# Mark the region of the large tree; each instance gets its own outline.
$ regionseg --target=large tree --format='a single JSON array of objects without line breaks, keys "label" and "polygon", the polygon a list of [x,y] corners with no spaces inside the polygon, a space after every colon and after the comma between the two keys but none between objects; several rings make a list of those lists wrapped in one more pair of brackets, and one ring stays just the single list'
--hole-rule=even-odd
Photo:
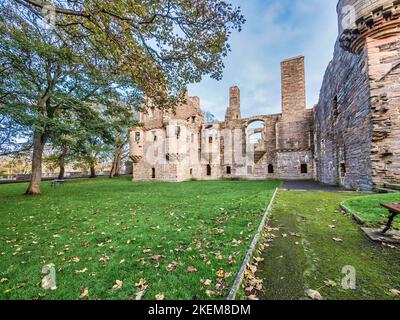
[{"label": "large tree", "polygon": [[[161,0],[157,1],[95,0],[54,0],[50,1],[36,0],[13,0],[23,5],[39,15],[55,13],[56,17],[54,24],[66,33],[107,54],[111,54],[121,65],[125,65],[132,74],[143,90],[147,91],[151,96],[154,91],[154,85],[159,86],[165,85],[162,89],[175,90],[178,94],[187,83],[200,81],[203,75],[210,74],[212,78],[221,79],[223,68],[222,58],[231,49],[227,41],[232,30],[240,30],[245,20],[239,8],[234,7],[226,1],[220,0]],[[156,77],[152,77],[152,73],[157,73]]]},{"label": "large tree", "polygon": [[16,122],[20,125],[30,127],[33,133],[32,142],[33,148],[31,181],[27,191],[28,195],[40,193],[40,185],[42,173],[42,160],[44,147],[49,138],[58,134],[67,110],[76,111],[85,103],[93,103],[104,96],[118,89],[119,73],[111,60],[105,59],[97,52],[83,44],[71,46],[65,42],[64,38],[58,36],[57,32],[43,28],[38,17],[29,11],[1,5],[0,26],[0,59],[6,66],[8,76],[2,79],[0,83],[1,87],[0,113]]},{"label": "large tree", "polygon": [[32,128],[33,138],[32,178],[27,193],[32,194],[40,193],[42,157],[45,144],[54,133],[63,111],[74,107],[74,102],[93,102],[108,91],[118,90],[119,79],[129,77],[131,88],[139,91],[158,107],[173,107],[182,97],[183,89],[187,83],[199,81],[207,74],[216,79],[221,79],[223,66],[222,58],[229,52],[228,38],[232,30],[241,28],[244,21],[239,9],[222,0],[115,1],[87,0],[68,0],[50,1],[32,0],[5,0],[0,3],[0,61],[2,78],[0,82],[0,113],[6,115],[21,124]]}]

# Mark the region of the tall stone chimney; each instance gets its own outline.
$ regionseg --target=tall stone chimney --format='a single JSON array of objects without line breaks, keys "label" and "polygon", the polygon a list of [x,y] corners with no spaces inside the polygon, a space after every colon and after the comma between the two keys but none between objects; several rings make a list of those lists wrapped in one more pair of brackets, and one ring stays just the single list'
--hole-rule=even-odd
[{"label": "tall stone chimney", "polygon": [[225,117],[225,121],[228,121],[241,119],[240,102],[240,89],[236,86],[234,86],[230,88],[229,104],[229,106],[227,109]]},{"label": "tall stone chimney", "polygon": [[305,77],[304,56],[297,57],[288,59],[281,62],[282,107],[283,119],[287,121],[296,121],[299,116],[303,114],[306,107]]}]

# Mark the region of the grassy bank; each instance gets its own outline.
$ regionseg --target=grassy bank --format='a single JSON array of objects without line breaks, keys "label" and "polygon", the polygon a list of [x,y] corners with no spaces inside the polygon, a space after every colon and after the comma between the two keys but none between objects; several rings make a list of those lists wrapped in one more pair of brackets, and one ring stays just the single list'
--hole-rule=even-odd
[{"label": "grassy bank", "polygon": [[[360,197],[353,199],[346,200],[344,203],[348,209],[349,209],[363,220],[366,224],[371,226],[378,227],[386,223],[388,219],[388,210],[380,206],[381,203],[400,203],[400,193],[395,193],[393,194],[377,194]],[[395,218],[393,226],[398,229],[400,229],[400,216]]]},{"label": "grassy bank", "polygon": [[[27,185],[0,185],[0,299],[77,299],[81,296],[85,299],[154,299],[156,295],[170,299],[224,299],[238,270],[268,202],[279,182],[253,181],[225,181],[191,182],[178,184],[160,183],[134,183],[125,178],[115,180],[103,179],[68,181],[64,187],[51,188],[49,183],[43,183],[43,196],[31,197],[22,195]],[[51,263],[55,265],[57,289],[53,291],[44,290],[41,286],[41,271],[43,266]]]}]

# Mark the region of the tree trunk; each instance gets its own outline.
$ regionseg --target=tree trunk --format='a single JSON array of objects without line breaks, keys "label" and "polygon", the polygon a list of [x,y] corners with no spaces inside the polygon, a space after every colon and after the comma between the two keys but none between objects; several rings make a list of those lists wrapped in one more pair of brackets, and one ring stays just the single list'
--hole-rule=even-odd
[{"label": "tree trunk", "polygon": [[65,169],[65,158],[67,153],[67,149],[63,149],[63,150],[59,158],[59,169],[60,167],[58,178],[59,180],[63,180],[64,179]]},{"label": "tree trunk", "polygon": [[34,135],[33,149],[32,160],[32,170],[30,183],[26,192],[26,194],[37,195],[35,194],[40,194],[40,186],[42,175],[42,162],[44,146],[46,145],[47,135],[39,132],[35,132]]},{"label": "tree trunk", "polygon": [[123,146],[119,145],[117,145],[115,149],[115,152],[111,170],[110,174],[110,178],[116,177],[120,175],[121,162],[122,150]]},{"label": "tree trunk", "polygon": [[96,174],[95,167],[96,166],[92,165],[90,167],[90,178],[96,178]]}]

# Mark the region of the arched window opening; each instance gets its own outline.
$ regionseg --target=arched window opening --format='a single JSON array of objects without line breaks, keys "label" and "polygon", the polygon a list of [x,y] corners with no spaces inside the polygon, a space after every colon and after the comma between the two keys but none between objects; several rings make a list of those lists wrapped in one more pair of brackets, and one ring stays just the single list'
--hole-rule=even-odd
[{"label": "arched window opening", "polygon": [[259,133],[255,133],[250,136],[250,143],[253,144],[257,144],[261,142],[262,140],[262,134],[261,132]]},{"label": "arched window opening", "polygon": [[258,120],[251,122],[247,127],[247,128],[252,129],[263,129],[265,126],[265,122],[260,120]]}]

